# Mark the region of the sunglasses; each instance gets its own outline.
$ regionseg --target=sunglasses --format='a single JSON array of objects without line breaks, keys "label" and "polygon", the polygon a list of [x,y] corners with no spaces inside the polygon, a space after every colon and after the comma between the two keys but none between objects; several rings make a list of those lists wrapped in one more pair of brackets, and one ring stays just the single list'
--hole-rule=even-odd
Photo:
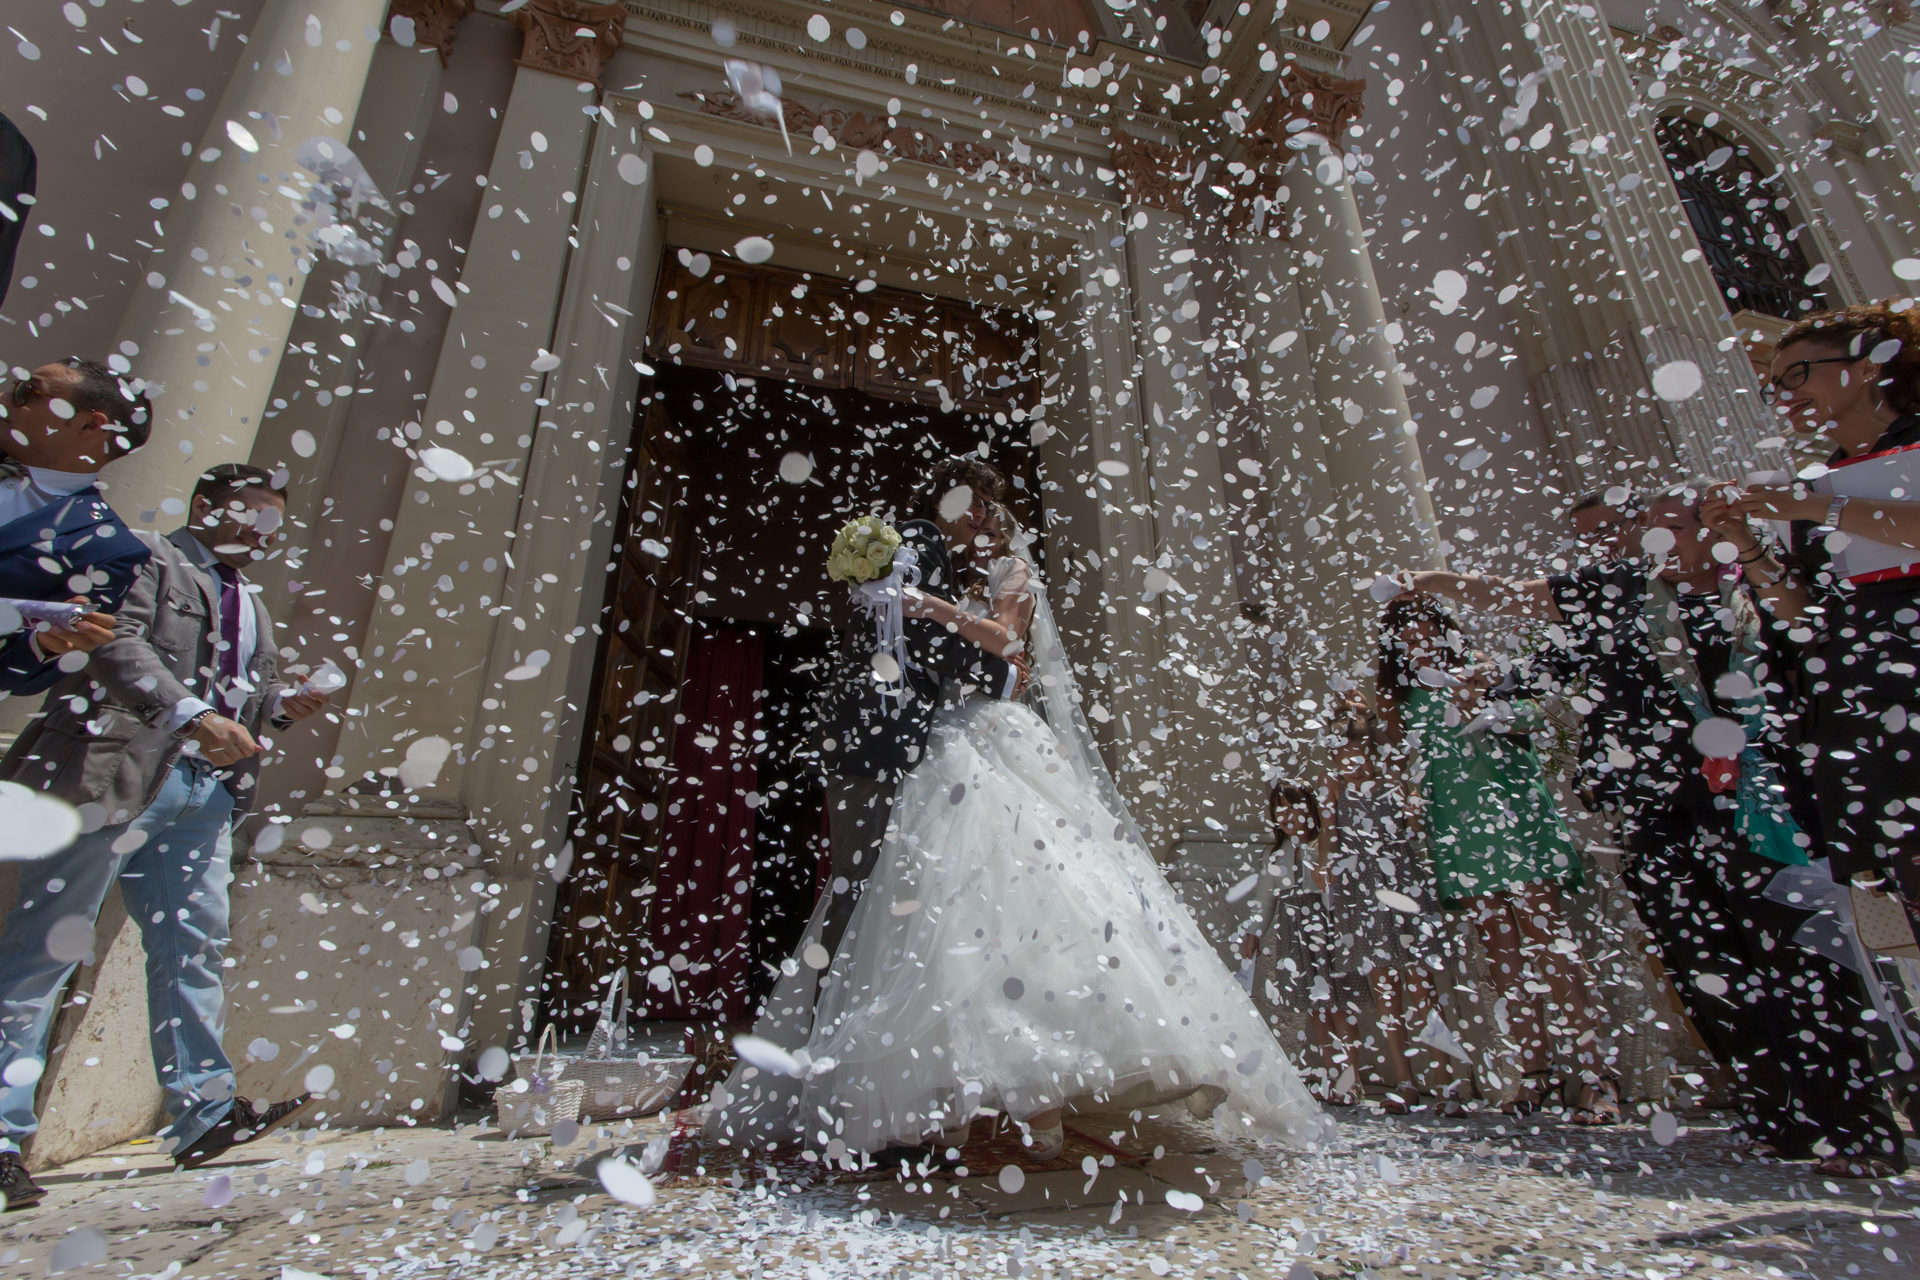
[{"label": "sunglasses", "polygon": [[1857,363],[1864,356],[1804,359],[1791,363],[1779,374],[1769,378],[1763,386],[1763,392],[1770,398],[1776,398],[1780,392],[1798,390],[1806,384],[1815,365]]}]

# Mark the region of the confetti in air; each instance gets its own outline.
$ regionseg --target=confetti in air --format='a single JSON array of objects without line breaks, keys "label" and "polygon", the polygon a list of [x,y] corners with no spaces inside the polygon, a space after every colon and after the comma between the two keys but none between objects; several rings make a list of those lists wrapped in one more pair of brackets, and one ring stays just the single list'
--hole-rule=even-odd
[{"label": "confetti in air", "polygon": [[1909,3],[976,3],[62,0],[12,7],[0,159],[0,950],[0,1181],[8,1274],[589,1276],[900,1276],[1913,1273],[1914,1101],[1920,626],[1920,18]]}]

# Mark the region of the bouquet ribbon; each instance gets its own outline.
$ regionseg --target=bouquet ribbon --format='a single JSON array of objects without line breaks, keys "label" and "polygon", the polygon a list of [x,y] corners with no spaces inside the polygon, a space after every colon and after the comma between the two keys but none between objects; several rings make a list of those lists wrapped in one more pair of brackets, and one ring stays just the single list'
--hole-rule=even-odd
[{"label": "bouquet ribbon", "polygon": [[906,674],[909,669],[917,670],[907,651],[904,630],[904,596],[906,589],[918,586],[921,580],[916,549],[904,544],[895,551],[890,570],[886,577],[871,582],[852,584],[850,590],[854,604],[874,622],[877,652],[890,654],[895,664],[893,679],[881,681],[903,708],[913,695]]}]

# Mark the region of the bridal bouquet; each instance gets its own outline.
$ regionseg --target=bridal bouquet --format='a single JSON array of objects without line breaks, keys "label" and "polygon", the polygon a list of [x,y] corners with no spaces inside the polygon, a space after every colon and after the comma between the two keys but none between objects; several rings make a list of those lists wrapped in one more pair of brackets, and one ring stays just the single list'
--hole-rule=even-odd
[{"label": "bridal bouquet", "polygon": [[903,539],[888,523],[869,517],[849,521],[838,533],[828,559],[828,574],[833,581],[858,585],[885,579],[891,574],[896,553]]},{"label": "bridal bouquet", "polygon": [[831,579],[848,586],[854,606],[874,624],[873,672],[877,682],[903,706],[912,696],[905,674],[913,665],[905,643],[904,606],[906,592],[918,586],[920,577],[917,554],[912,546],[903,546],[899,533],[886,522],[870,517],[851,520],[838,533],[826,565]]}]

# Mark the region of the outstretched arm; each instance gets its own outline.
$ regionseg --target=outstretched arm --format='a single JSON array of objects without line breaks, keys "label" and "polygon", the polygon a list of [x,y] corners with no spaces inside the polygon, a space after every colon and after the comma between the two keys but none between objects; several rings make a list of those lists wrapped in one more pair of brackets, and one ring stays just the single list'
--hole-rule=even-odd
[{"label": "outstretched arm", "polygon": [[1016,608],[1006,616],[1002,616],[1001,601],[997,600],[994,614],[988,617],[973,614],[940,597],[910,588],[904,606],[907,616],[927,619],[939,623],[994,657],[1009,659],[1023,650],[1025,629],[1031,618],[1032,606],[1029,598],[1022,615]]},{"label": "outstretched arm", "polygon": [[1517,581],[1489,575],[1462,574],[1447,570],[1413,572],[1407,578],[1408,594],[1432,594],[1444,596],[1479,610],[1518,617],[1560,622],[1565,621],[1544,579]]}]

